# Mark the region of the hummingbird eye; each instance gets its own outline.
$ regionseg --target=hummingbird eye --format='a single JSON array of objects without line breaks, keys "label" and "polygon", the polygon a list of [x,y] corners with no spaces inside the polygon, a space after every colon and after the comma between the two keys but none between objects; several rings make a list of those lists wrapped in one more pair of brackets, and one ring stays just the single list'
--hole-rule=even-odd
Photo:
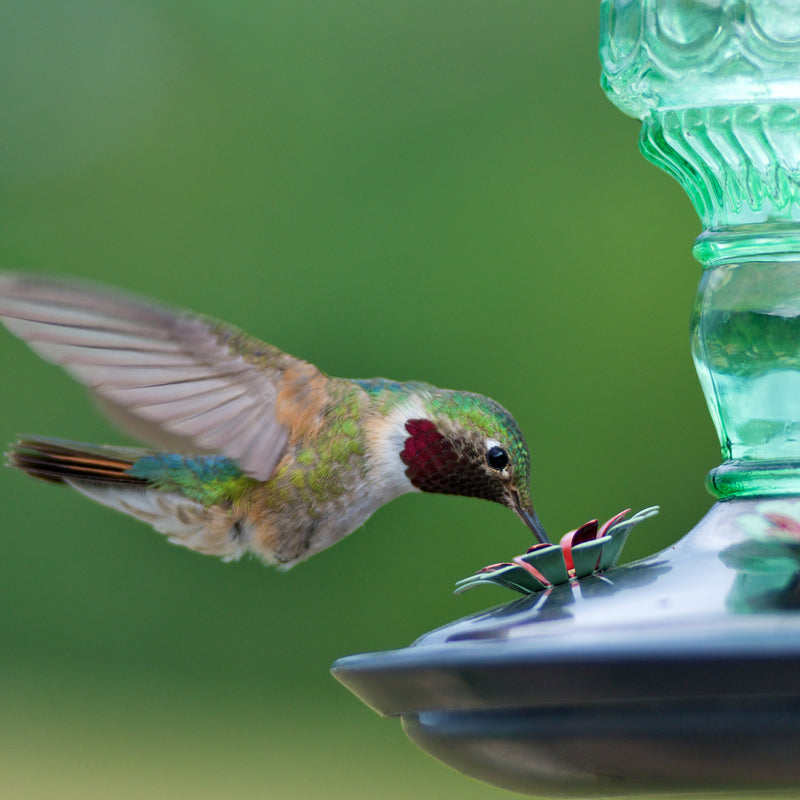
[{"label": "hummingbird eye", "polygon": [[500,471],[509,465],[509,458],[507,453],[502,447],[495,445],[488,449],[486,456],[487,464],[493,469]]}]

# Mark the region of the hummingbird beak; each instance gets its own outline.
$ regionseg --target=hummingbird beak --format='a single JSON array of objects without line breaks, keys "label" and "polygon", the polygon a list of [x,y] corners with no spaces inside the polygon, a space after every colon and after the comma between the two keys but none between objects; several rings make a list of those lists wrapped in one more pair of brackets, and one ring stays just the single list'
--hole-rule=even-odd
[{"label": "hummingbird beak", "polygon": [[543,527],[537,515],[532,507],[527,508],[523,508],[521,504],[518,495],[515,499],[514,509],[517,514],[533,533],[537,540],[541,543],[549,544],[550,540]]}]

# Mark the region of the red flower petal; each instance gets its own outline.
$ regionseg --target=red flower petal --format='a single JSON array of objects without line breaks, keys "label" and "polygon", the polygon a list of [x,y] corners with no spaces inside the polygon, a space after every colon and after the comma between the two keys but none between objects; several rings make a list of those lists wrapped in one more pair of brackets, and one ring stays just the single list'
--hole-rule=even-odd
[{"label": "red flower petal", "polygon": [[617,514],[602,525],[599,530],[596,538],[601,538],[607,533],[610,528],[626,516],[631,510],[630,508]]},{"label": "red flower petal", "polygon": [[562,549],[566,566],[568,571],[574,570],[574,564],[571,551],[572,547],[581,543],[594,540],[597,536],[598,530],[598,520],[595,519],[585,523],[577,529],[564,535],[560,541],[560,545]]},{"label": "red flower petal", "polygon": [[539,581],[546,587],[551,585],[551,582],[540,572],[534,567],[526,562],[520,557],[514,557],[514,563],[523,568]]},{"label": "red flower petal", "polygon": [[513,564],[506,562],[501,562],[494,564],[488,565],[478,570],[475,574],[480,574],[494,571],[494,570],[505,567],[514,566]]},{"label": "red flower petal", "polygon": [[765,513],[764,516],[775,526],[788,533],[800,536],[800,523],[790,517],[777,513]]},{"label": "red flower petal", "polygon": [[538,542],[526,550],[526,554],[531,553],[539,549],[551,547],[553,544],[542,542]]}]

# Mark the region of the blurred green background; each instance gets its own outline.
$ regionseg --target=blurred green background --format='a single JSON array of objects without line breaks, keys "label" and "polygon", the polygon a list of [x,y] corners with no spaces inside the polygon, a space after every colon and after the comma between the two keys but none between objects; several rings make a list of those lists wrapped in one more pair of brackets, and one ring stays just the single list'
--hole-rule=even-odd
[{"label": "blurred green background", "polygon": [[[102,280],[224,318],[338,376],[413,379],[490,394],[513,411],[532,445],[537,512],[553,535],[625,508],[661,504],[663,513],[632,536],[626,558],[644,556],[679,538],[711,505],[702,477],[718,460],[718,448],[688,353],[688,315],[699,272],[689,248],[700,227],[681,189],[637,153],[638,125],[607,102],[598,85],[598,4],[592,1],[354,0],[113,0],[5,0],[0,15],[0,263],[4,268],[61,273]],[[410,494],[386,507],[343,543],[283,576],[254,562],[226,564],[169,545],[150,529],[71,493],[6,470],[0,476],[3,539],[0,566],[0,791],[4,797],[511,798],[432,761],[406,740],[397,721],[381,719],[334,682],[327,669],[339,655],[404,646],[433,627],[512,597],[498,588],[453,597],[453,582],[485,564],[523,552],[531,536],[505,509],[479,501]],[[0,441],[24,432],[98,442],[124,442],[93,409],[80,388],[8,335],[1,335],[0,358],[4,370]]]}]

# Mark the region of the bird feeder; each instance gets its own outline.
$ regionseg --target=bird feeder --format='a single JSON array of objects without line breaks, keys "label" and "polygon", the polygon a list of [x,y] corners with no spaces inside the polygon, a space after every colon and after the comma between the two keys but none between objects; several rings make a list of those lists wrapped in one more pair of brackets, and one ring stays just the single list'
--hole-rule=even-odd
[{"label": "bird feeder", "polygon": [[614,104],[642,122],[640,146],[646,158],[672,175],[687,192],[704,226],[692,250],[704,269],[692,313],[691,350],[722,448],[723,462],[708,475],[707,488],[718,500],[705,517],[674,546],[635,563],[615,567],[614,536],[605,535],[605,563],[596,535],[571,544],[590,553],[570,571],[555,551],[535,551],[466,580],[462,587],[486,580],[506,566],[507,584],[525,596],[428,633],[405,649],[340,658],[332,668],[336,677],[379,713],[400,718],[409,737],[427,752],[469,775],[500,786],[537,795],[588,796],[697,791],[759,792],[800,787],[800,486],[800,3],[796,0],[602,0],[601,11],[602,86]]}]

